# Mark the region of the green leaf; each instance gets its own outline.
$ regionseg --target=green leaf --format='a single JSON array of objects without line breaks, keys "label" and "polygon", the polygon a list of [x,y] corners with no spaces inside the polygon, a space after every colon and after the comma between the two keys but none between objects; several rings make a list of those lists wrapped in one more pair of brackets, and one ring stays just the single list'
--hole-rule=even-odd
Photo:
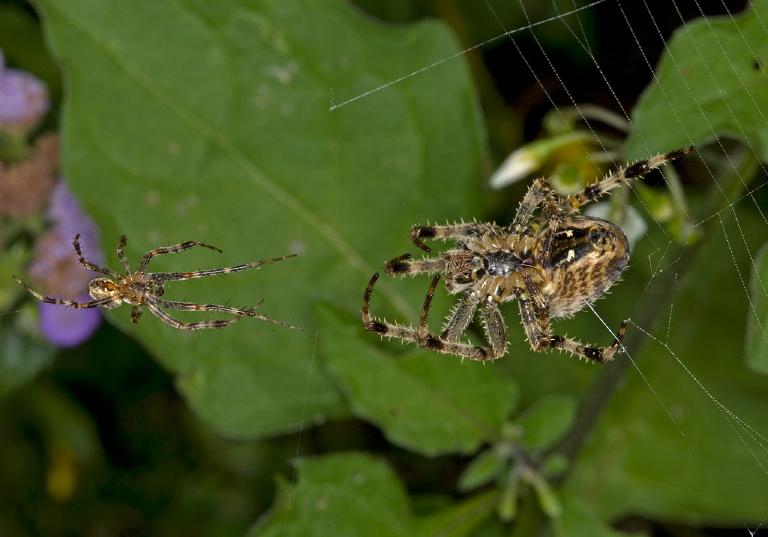
[{"label": "green leaf", "polygon": [[768,275],[768,242],[760,248],[754,259],[749,283],[750,291],[750,309],[747,313],[746,332],[746,362],[753,369],[764,374],[768,374],[768,293],[767,289]]},{"label": "green leaf", "polygon": [[497,503],[499,494],[494,489],[473,496],[456,504],[425,516],[418,517],[415,521],[415,529],[411,535],[429,537],[437,536],[444,537],[458,537],[478,535],[489,535],[485,532],[473,532],[482,522],[486,522],[494,516],[494,510]]},{"label": "green leaf", "polygon": [[497,478],[504,467],[508,464],[496,449],[488,449],[479,453],[469,464],[461,475],[459,480],[458,487],[460,491],[468,491],[479,487]]},{"label": "green leaf", "polygon": [[297,463],[297,483],[289,484],[283,478],[279,482],[279,491],[272,509],[252,530],[249,535],[262,537],[279,536],[309,536],[316,537],[350,535],[375,535],[379,537],[411,537],[428,536],[462,537],[469,534],[476,525],[492,513],[496,494],[491,492],[478,495],[468,500],[420,517],[413,517],[406,493],[394,472],[384,462],[363,454],[345,453],[314,459],[300,459]]},{"label": "green leaf", "polygon": [[[589,507],[576,496],[566,496],[562,504],[563,511],[561,516],[554,522],[555,528],[554,535],[565,537],[580,537],[584,536],[595,537],[620,537],[630,535],[626,533],[619,532],[614,530],[600,520],[590,511]],[[648,534],[635,531],[631,533],[632,537],[641,537]]]},{"label": "green leaf", "polygon": [[393,471],[384,462],[362,454],[337,454],[315,459],[301,459],[296,462],[298,482],[293,485],[281,480],[273,509],[249,534],[262,537],[279,536],[311,536],[315,537],[349,535],[360,535],[363,528],[368,528],[380,537],[404,537],[410,535],[410,512],[406,493]]},{"label": "green leaf", "polygon": [[327,357],[329,370],[343,386],[357,415],[376,424],[393,443],[430,455],[445,453],[473,453],[480,445],[496,438],[502,423],[516,405],[517,391],[513,380],[500,373],[494,366],[468,361],[464,363],[453,357],[417,350],[398,358],[370,346],[370,338],[375,336],[363,331],[358,320],[347,317],[328,307],[319,308],[322,348]]},{"label": "green leaf", "polygon": [[650,155],[697,143],[712,141],[716,136],[727,135],[742,140],[756,150],[764,161],[768,159],[768,130],[765,125],[768,114],[768,42],[765,38],[764,22],[768,16],[768,0],[754,0],[742,15],[701,18],[687,24],[673,35],[657,68],[654,83],[647,88],[633,111],[633,128],[625,153],[629,159],[646,158]]},{"label": "green leaf", "polygon": [[[483,154],[479,114],[467,71],[460,61],[451,62],[330,111],[331,99],[338,105],[457,52],[455,40],[441,24],[432,22],[397,28],[380,25],[339,1],[258,0],[214,2],[151,0],[112,4],[94,0],[39,1],[51,47],[65,69],[67,90],[63,116],[64,172],[78,199],[100,226],[106,250],[113,252],[120,234],[128,236],[126,253],[132,265],[149,249],[193,239],[220,247],[224,255],[202,249],[153,259],[151,271],[189,270],[233,265],[294,253],[300,256],[244,273],[170,285],[164,298],[245,306],[265,300],[258,313],[305,328],[304,333],[248,318],[222,330],[189,333],[171,328],[145,313],[139,325],[130,325],[127,307],[105,313],[108,319],[139,339],[166,368],[178,374],[178,383],[196,413],[219,430],[242,438],[295,430],[306,420],[343,415],[347,411],[340,393],[317,363],[312,302],[330,301],[355,312],[367,278],[381,261],[402,248],[410,225],[426,216],[470,218],[476,205],[477,175]],[[381,299],[402,309],[406,301],[392,290],[382,290]],[[179,318],[198,321],[205,315],[194,312]],[[435,185],[452,196],[434,196]]]},{"label": "green leaf", "polygon": [[552,395],[543,397],[538,401],[516,420],[522,427],[524,431],[522,440],[523,446],[530,450],[540,451],[549,447],[569,430],[572,425],[576,409],[576,403],[573,397]]}]

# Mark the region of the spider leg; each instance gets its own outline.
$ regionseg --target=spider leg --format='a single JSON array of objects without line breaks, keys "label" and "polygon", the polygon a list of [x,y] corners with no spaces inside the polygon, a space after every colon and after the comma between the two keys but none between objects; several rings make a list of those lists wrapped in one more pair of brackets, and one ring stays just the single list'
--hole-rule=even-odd
[{"label": "spider leg", "polygon": [[150,311],[158,318],[172,327],[180,329],[190,330],[194,330],[225,327],[236,322],[245,316],[249,315],[255,308],[242,312],[234,318],[229,320],[213,320],[191,323],[184,323],[176,319],[169,314],[162,310],[154,303],[145,304]]},{"label": "spider leg", "polygon": [[364,295],[362,311],[362,319],[366,331],[390,338],[395,338],[416,343],[422,348],[446,354],[451,354],[461,356],[480,361],[490,360],[500,357],[488,349],[471,345],[445,340],[429,333],[427,325],[428,315],[434,293],[440,277],[436,276],[433,280],[425,299],[418,330],[411,328],[377,319],[371,316],[369,307],[370,299],[374,286],[379,276],[377,272],[370,280]]},{"label": "spider leg", "polygon": [[514,220],[507,229],[509,233],[513,233],[521,237],[520,251],[524,252],[533,250],[540,230],[538,225],[530,223],[533,218],[534,211],[540,206],[542,207],[542,214],[549,219],[548,227],[549,233],[543,252],[542,265],[548,266],[553,241],[560,222],[561,211],[558,207],[556,193],[545,178],[539,178],[534,181],[521,202]]},{"label": "spider leg", "polygon": [[142,307],[138,304],[133,304],[131,310],[131,322],[134,323],[138,323],[143,311]]},{"label": "spider leg", "polygon": [[183,243],[171,246],[154,249],[146,253],[142,258],[139,264],[137,272],[145,272],[146,268],[148,264],[154,256],[158,255],[181,252],[192,248],[196,246],[204,247],[221,253],[222,251],[218,248],[201,242],[193,241],[188,241]]},{"label": "spider leg", "polygon": [[248,310],[242,310],[230,307],[211,304],[206,305],[202,305],[194,303],[173,301],[163,300],[155,298],[152,302],[159,307],[185,311],[213,311],[231,313],[242,316],[243,314],[269,322],[297,330],[304,331],[302,329],[281,321],[275,320],[265,316],[254,313],[254,310],[260,306],[264,302],[263,300]]},{"label": "spider leg", "polygon": [[[434,277],[426,296],[420,320],[417,343],[424,349],[438,352],[466,357],[476,361],[480,361],[495,360],[504,354],[506,345],[506,337],[500,350],[496,348],[489,349],[468,344],[445,340],[441,337],[437,337],[429,333],[427,324],[427,320],[429,311],[436,287],[440,279],[439,275]],[[499,313],[498,317],[503,327],[503,321]]]},{"label": "spider leg", "polygon": [[82,253],[79,241],[80,234],[77,234],[73,240],[73,245],[80,263],[87,269],[110,276],[119,280],[124,276],[108,268],[102,267],[86,261]]},{"label": "spider leg", "polygon": [[[389,323],[385,321],[374,318],[370,312],[370,298],[375,284],[379,277],[379,273],[375,273],[372,277],[367,286],[364,296],[362,308],[362,318],[365,329],[369,332],[392,338],[392,337],[406,341],[410,341],[421,345],[422,338],[420,331],[397,324]],[[422,315],[425,315],[423,311]]]},{"label": "spider leg", "polygon": [[525,287],[515,287],[514,292],[519,305],[522,323],[529,343],[534,351],[541,352],[550,346],[551,338],[551,326],[549,314],[549,306],[542,296],[539,289],[534,283],[531,276],[526,270],[518,272],[525,283]]},{"label": "spider leg", "polygon": [[389,261],[385,265],[385,272],[388,274],[404,274],[433,273],[445,270],[445,261],[441,258],[437,258],[417,260],[413,260],[411,254],[405,254]]},{"label": "spider leg", "polygon": [[410,238],[415,245],[426,252],[430,252],[432,250],[423,243],[421,239],[428,239],[432,240],[441,239],[459,239],[467,237],[478,236],[488,232],[497,231],[502,231],[499,227],[494,224],[473,222],[471,223],[466,223],[438,226],[423,226],[417,225],[412,227],[410,234]]},{"label": "spider leg", "polygon": [[515,293],[519,306],[522,323],[528,340],[533,350],[537,352],[541,352],[550,346],[551,336],[551,328],[549,314],[549,309],[546,305],[537,307],[526,290],[520,287],[515,287]]},{"label": "spider leg", "polygon": [[599,198],[611,190],[633,178],[641,177],[671,160],[684,156],[695,150],[695,146],[690,146],[635,163],[612,174],[561,201],[561,210],[565,213],[573,212],[583,205]]},{"label": "spider leg", "polygon": [[496,303],[491,301],[482,304],[480,309],[487,340],[491,346],[492,360],[502,356],[506,353],[507,343],[506,328],[504,319]]},{"label": "spider leg", "polygon": [[32,289],[25,283],[15,276],[11,276],[29,292],[39,300],[46,303],[63,305],[78,309],[88,309],[107,306],[113,303],[115,299],[112,297],[81,303],[65,299],[59,299],[52,297],[45,296]]},{"label": "spider leg", "polygon": [[610,346],[604,347],[596,347],[586,346],[574,339],[563,336],[554,335],[550,337],[549,347],[564,350],[580,357],[597,362],[603,363],[613,360],[613,356],[620,346],[625,334],[627,322],[623,320],[615,337],[614,341]]},{"label": "spider leg", "polygon": [[377,333],[383,336],[394,337],[411,341],[418,342],[418,331],[398,325],[379,321],[370,314],[370,300],[374,286],[379,277],[379,273],[375,273],[370,280],[366,288],[364,295],[361,312],[364,326],[367,331],[373,333]]},{"label": "spider leg", "polygon": [[124,252],[124,248],[127,242],[126,235],[121,235],[119,243],[117,249],[117,255],[119,259],[127,274],[131,274],[132,272],[128,263]]},{"label": "spider leg", "polygon": [[525,233],[526,228],[533,217],[534,212],[538,207],[542,206],[545,214],[551,218],[559,215],[559,211],[556,201],[556,195],[553,189],[549,183],[545,178],[537,178],[529,188],[520,204],[514,220],[508,227],[509,232]]},{"label": "spider leg", "polygon": [[[295,254],[294,254],[257,262],[230,267],[189,272],[165,272],[151,273],[153,280],[160,283],[168,281],[179,281],[189,279],[200,278],[215,275],[231,273],[237,272],[260,266],[266,264],[294,257],[297,255]],[[196,243],[201,245],[203,243]]]},{"label": "spider leg", "polygon": [[472,320],[474,314],[478,305],[479,301],[476,294],[470,291],[464,294],[461,300],[456,305],[452,311],[441,335],[440,339],[453,342],[458,341],[461,336],[466,330]]}]

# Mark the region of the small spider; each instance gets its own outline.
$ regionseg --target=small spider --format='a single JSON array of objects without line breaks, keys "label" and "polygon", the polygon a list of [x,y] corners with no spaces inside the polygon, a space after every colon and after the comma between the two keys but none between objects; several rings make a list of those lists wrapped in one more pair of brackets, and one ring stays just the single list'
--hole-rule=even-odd
[{"label": "small spider", "polygon": [[[154,249],[146,253],[141,260],[136,271],[132,273],[124,252],[126,237],[121,235],[117,255],[126,271],[125,275],[86,261],[81,251],[78,233],[72,241],[80,263],[86,268],[109,276],[109,278],[96,278],[89,283],[89,294],[94,300],[84,303],[44,296],[31,288],[15,276],[13,278],[39,300],[46,303],[64,305],[79,309],[102,307],[110,309],[119,307],[124,301],[132,306],[131,321],[137,323],[142,313],[142,307],[146,306],[153,315],[174,328],[193,330],[222,327],[232,324],[245,316],[253,317],[297,330],[303,330],[289,324],[256,314],[254,310],[262,304],[263,300],[253,307],[247,310],[215,305],[202,305],[193,303],[164,300],[160,298],[164,293],[166,282],[184,280],[240,271],[296,256],[289,255],[273,259],[230,267],[190,272],[167,272],[149,273],[145,271],[152,258],[157,255],[180,252],[199,246],[220,252],[218,248],[196,241],[189,241],[172,246]],[[214,311],[236,314],[235,318],[228,320],[213,320],[191,323],[182,323],[160,308],[190,311]]]},{"label": "small spider", "polygon": [[[626,329],[626,321],[622,322],[613,342],[609,347],[590,347],[570,338],[552,334],[549,319],[571,316],[603,295],[620,276],[628,262],[629,244],[619,226],[600,218],[574,215],[581,206],[597,199],[628,180],[643,176],[668,161],[690,153],[694,148],[688,147],[633,164],[568,197],[559,197],[544,178],[537,179],[524,196],[513,222],[506,227],[491,223],[464,223],[441,226],[414,226],[411,230],[411,241],[422,250],[431,252],[421,239],[453,239],[457,245],[438,256],[415,260],[406,254],[387,262],[384,269],[387,274],[443,273],[448,294],[462,294],[439,337],[428,332],[427,319],[431,302],[441,274],[434,277],[425,300],[418,329],[390,323],[372,317],[369,306],[371,295],[379,274],[374,274],[365,291],[362,308],[362,320],[367,331],[416,343],[425,349],[481,361],[498,359],[506,353],[507,340],[505,323],[498,306],[514,299],[518,301],[526,336],[533,350],[540,352],[552,347],[595,362],[609,362],[620,345]],[[489,348],[459,342],[479,307]],[[533,216],[540,207],[540,215]]]}]

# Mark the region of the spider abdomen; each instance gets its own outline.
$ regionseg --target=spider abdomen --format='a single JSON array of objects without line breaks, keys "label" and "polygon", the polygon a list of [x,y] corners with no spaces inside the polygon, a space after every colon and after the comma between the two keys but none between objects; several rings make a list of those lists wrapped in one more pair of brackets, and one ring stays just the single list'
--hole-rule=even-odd
[{"label": "spider abdomen", "polygon": [[552,293],[549,302],[551,317],[563,317],[572,315],[599,298],[619,279],[628,262],[629,252],[629,244],[627,238],[619,227],[612,223],[596,217],[573,217],[564,221],[557,230],[553,239],[549,262],[545,269],[550,276]]}]

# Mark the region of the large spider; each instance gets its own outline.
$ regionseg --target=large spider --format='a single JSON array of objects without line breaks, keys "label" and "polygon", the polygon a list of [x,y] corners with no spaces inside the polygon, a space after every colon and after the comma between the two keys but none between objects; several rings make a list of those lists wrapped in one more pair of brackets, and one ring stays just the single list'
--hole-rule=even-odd
[{"label": "large spider", "polygon": [[[465,223],[441,226],[413,226],[410,240],[421,249],[430,252],[423,239],[455,240],[457,245],[438,256],[415,260],[406,254],[387,262],[384,269],[387,274],[443,273],[448,293],[462,295],[439,336],[429,333],[427,322],[430,304],[441,274],[434,277],[425,300],[418,329],[378,320],[371,315],[369,305],[372,292],[379,275],[374,273],[365,291],[362,309],[362,320],[367,331],[416,343],[422,348],[481,361],[497,359],[505,354],[507,345],[506,327],[498,305],[514,299],[518,300],[523,325],[530,345],[537,353],[552,347],[595,362],[610,361],[620,345],[626,329],[626,321],[622,322],[612,344],[606,347],[587,346],[571,338],[552,334],[549,319],[570,316],[602,296],[619,277],[627,264],[629,253],[628,240],[618,226],[601,218],[574,215],[581,206],[599,198],[629,179],[641,177],[668,161],[690,153],[694,148],[688,147],[630,165],[568,197],[559,197],[544,178],[537,179],[525,194],[512,224],[505,227],[492,223]],[[459,341],[479,307],[489,348],[477,346]]]},{"label": "large spider", "polygon": [[[46,303],[64,305],[79,309],[102,307],[111,309],[116,308],[124,302],[132,305],[131,322],[137,323],[142,313],[142,307],[146,306],[153,315],[174,328],[193,330],[223,327],[231,324],[246,316],[253,317],[297,330],[303,330],[288,324],[253,312],[262,304],[263,300],[250,309],[246,310],[217,305],[202,305],[194,303],[165,300],[160,297],[164,294],[166,282],[178,281],[240,271],[296,256],[289,255],[268,260],[230,267],[190,272],[167,272],[149,273],[145,271],[152,258],[157,255],[180,252],[199,246],[220,252],[219,248],[195,241],[189,241],[172,246],[159,248],[147,252],[142,258],[136,271],[132,273],[124,252],[127,237],[121,236],[117,251],[117,255],[126,271],[125,275],[86,261],[81,251],[78,233],[73,240],[73,244],[80,263],[87,269],[104,274],[110,278],[96,278],[89,283],[89,294],[94,300],[84,303],[44,296],[31,288],[15,276],[12,277],[38,299]],[[191,323],[182,323],[160,308],[190,311],[213,311],[237,314],[234,318],[227,320],[213,320]]]}]

